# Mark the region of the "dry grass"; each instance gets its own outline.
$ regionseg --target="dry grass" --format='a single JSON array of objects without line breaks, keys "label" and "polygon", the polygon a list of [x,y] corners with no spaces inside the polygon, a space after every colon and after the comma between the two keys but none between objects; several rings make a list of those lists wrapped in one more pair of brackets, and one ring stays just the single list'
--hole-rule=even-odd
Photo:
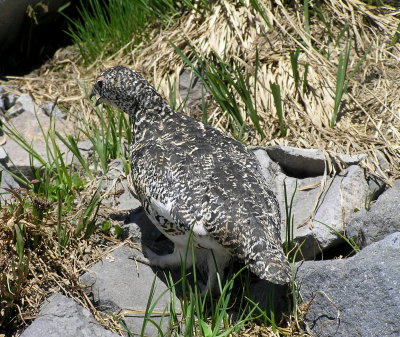
[{"label": "dry grass", "polygon": [[[329,128],[329,121],[333,110],[338,57],[346,42],[344,37],[336,47],[330,40],[326,28],[315,18],[310,22],[311,40],[306,37],[302,7],[292,8],[280,1],[264,1],[264,10],[274,27],[270,30],[258,14],[248,8],[235,6],[233,1],[218,1],[210,15],[203,19],[196,13],[191,13],[181,18],[176,24],[165,31],[155,31],[151,44],[138,48],[128,55],[119,55],[95,67],[99,68],[118,63],[127,64],[146,74],[165,96],[169,97],[169,81],[179,83],[179,75],[186,66],[170,45],[169,40],[190,55],[189,42],[205,57],[213,52],[226,59],[235,58],[241,61],[244,69],[253,70],[255,61],[255,47],[259,49],[261,67],[258,78],[258,110],[261,114],[262,124],[267,136],[263,143],[254,133],[248,134],[247,142],[253,145],[262,143],[267,145],[280,144],[311,148],[321,148],[333,152],[357,154],[366,152],[369,156],[365,164],[371,174],[377,175],[387,181],[399,175],[399,151],[400,101],[398,93],[400,88],[399,46],[390,44],[400,21],[400,11],[389,7],[380,9],[355,0],[319,1],[325,16],[329,21],[333,36],[337,37],[343,26],[348,24],[354,47],[350,56],[349,73],[356,67],[358,61],[364,57],[359,71],[351,79],[339,122],[335,128]],[[275,106],[269,88],[269,82],[280,84],[289,132],[286,138],[278,138],[279,128]],[[308,64],[308,91],[297,90],[293,79],[289,53],[297,47],[305,46],[299,60],[300,79],[304,76],[304,65]],[[226,130],[227,121],[221,121],[221,112],[217,109],[211,112],[211,123]],[[384,154],[391,164],[387,171],[380,170],[376,150]],[[331,53],[330,58],[324,57],[322,53]]]},{"label": "dry grass", "polygon": [[[90,241],[74,238],[75,226],[71,224],[78,218],[80,214],[72,215],[65,222],[70,242],[64,250],[60,251],[55,231],[57,224],[57,216],[52,212],[48,212],[40,223],[29,205],[31,203],[39,204],[47,202],[32,196],[24,188],[14,192],[17,199],[2,205],[0,216],[0,250],[1,254],[0,263],[0,291],[2,295],[1,304],[0,326],[11,329],[22,328],[36,316],[43,301],[52,293],[63,293],[89,309],[95,314],[96,319],[104,325],[114,327],[118,326],[96,310],[79,282],[80,275],[92,265],[100,260],[117,247],[110,238],[100,235],[93,236]],[[23,227],[24,251],[23,259],[19,258],[15,243],[14,231],[16,226]],[[12,310],[11,316],[4,316],[8,309]]]},{"label": "dry grass", "polygon": [[[254,68],[256,47],[258,48],[261,65],[258,74],[258,109],[267,139],[263,141],[252,131],[247,136],[247,143],[254,145],[291,145],[306,148],[319,148],[338,153],[368,153],[368,158],[364,164],[370,174],[377,176],[389,183],[399,175],[400,154],[399,149],[400,101],[398,93],[400,88],[399,45],[390,45],[399,23],[400,11],[392,7],[378,8],[356,0],[317,1],[328,22],[332,36],[337,37],[344,25],[348,25],[353,47],[350,58],[348,74],[359,64],[360,70],[352,75],[340,114],[340,118],[335,128],[329,128],[329,122],[333,109],[338,58],[347,40],[343,37],[336,46],[331,40],[326,27],[314,16],[310,22],[310,38],[305,29],[302,7],[293,7],[279,0],[274,2],[263,1],[263,9],[274,28],[269,28],[258,13],[244,6],[236,6],[233,1],[222,0],[216,2],[210,15],[203,17],[194,12],[184,15],[172,26],[165,30],[153,29],[151,42],[136,47],[128,54],[129,46],[125,47],[108,59],[101,60],[84,69],[77,66],[77,58],[74,52],[62,50],[38,72],[38,77],[17,81],[39,100],[59,98],[59,102],[65,105],[71,113],[79,112],[90,118],[90,107],[81,101],[84,97],[83,84],[91,81],[100,69],[117,64],[122,64],[133,67],[144,74],[159,90],[165,97],[169,97],[170,83],[179,83],[179,75],[185,67],[183,60],[171,48],[170,41],[190,56],[190,44],[204,57],[214,52],[226,60],[237,59],[243,64],[243,68],[250,71]],[[288,131],[287,137],[279,138],[279,128],[276,110],[269,87],[270,82],[280,84]],[[289,53],[299,47],[304,48],[299,59],[299,75],[303,79],[305,66],[308,65],[307,90],[303,92],[295,87]],[[210,104],[210,124],[227,131],[227,121],[216,105]],[[378,159],[381,154],[389,161],[389,168],[381,168]]]}]

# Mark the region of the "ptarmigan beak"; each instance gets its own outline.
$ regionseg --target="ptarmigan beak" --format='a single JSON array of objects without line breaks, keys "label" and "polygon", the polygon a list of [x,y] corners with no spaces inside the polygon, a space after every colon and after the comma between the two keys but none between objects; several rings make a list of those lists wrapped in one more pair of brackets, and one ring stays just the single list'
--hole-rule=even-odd
[{"label": "ptarmigan beak", "polygon": [[96,90],[96,86],[94,86],[90,94],[89,93],[89,98],[92,99],[94,97],[96,97],[95,106],[97,106],[102,103],[103,103],[104,100],[100,94],[99,95],[97,88]]}]

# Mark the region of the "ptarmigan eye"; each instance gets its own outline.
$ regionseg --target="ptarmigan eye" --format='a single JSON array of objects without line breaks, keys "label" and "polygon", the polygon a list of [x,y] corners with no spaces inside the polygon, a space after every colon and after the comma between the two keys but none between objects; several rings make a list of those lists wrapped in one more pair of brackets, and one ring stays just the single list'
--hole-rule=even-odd
[{"label": "ptarmigan eye", "polygon": [[97,85],[101,90],[103,86],[103,80],[99,80],[97,81]]}]

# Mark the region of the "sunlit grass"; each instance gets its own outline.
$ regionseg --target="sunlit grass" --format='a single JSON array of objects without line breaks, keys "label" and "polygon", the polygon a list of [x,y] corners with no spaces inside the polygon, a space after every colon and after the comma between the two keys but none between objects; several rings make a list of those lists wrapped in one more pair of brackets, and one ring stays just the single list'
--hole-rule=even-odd
[{"label": "sunlit grass", "polygon": [[[25,138],[11,123],[4,123],[1,130],[22,149],[30,159],[31,173],[28,177],[22,172],[8,171],[23,188],[9,191],[12,197],[1,204],[0,213],[1,222],[0,231],[1,238],[0,247],[2,253],[8,252],[10,256],[0,276],[0,281],[5,286],[0,286],[0,310],[4,313],[0,319],[0,325],[9,326],[10,329],[21,324],[20,307],[29,304],[23,298],[25,284],[33,277],[31,270],[37,266],[31,266],[32,256],[44,256],[44,260],[57,253],[61,258],[71,244],[76,245],[78,241],[89,240],[96,229],[97,213],[101,204],[101,197],[96,186],[91,185],[92,179],[99,178],[99,171],[106,174],[108,162],[117,157],[123,158],[125,173],[129,173],[130,167],[126,144],[131,140],[131,129],[128,117],[110,110],[98,108],[96,112],[100,121],[100,127],[81,119],[75,122],[80,125],[79,132],[87,136],[92,143],[93,149],[90,161],[80,152],[76,138],[72,135],[63,135],[58,130],[55,118],[50,120],[50,125],[47,130],[42,126],[38,117],[36,119],[45,142],[45,155],[41,155],[30,141]],[[67,154],[59,145],[64,144],[71,153]]]},{"label": "sunlit grass", "polygon": [[346,78],[346,74],[348,66],[349,61],[351,44],[350,40],[348,40],[344,52],[340,55],[339,62],[337,71],[336,86],[335,96],[334,103],[334,107],[330,122],[330,126],[332,129],[335,125],[337,120],[340,107],[342,103],[342,99],[347,87]]},{"label": "sunlit grass", "polygon": [[[233,134],[237,139],[242,139],[248,127],[245,119],[248,117],[259,134],[263,139],[265,136],[261,125],[257,107],[257,75],[259,68],[258,56],[252,73],[243,70],[243,68],[237,60],[224,60],[216,54],[206,59],[200,55],[192,46],[190,57],[186,55],[176,46],[172,44],[175,50],[202,82],[222,111],[224,111],[230,122],[230,126]],[[253,80],[250,79],[253,75]]]},{"label": "sunlit grass", "polygon": [[206,12],[210,7],[207,0],[196,1],[184,0],[180,2],[173,0],[137,0],[133,1],[117,0],[112,0],[105,2],[97,0],[80,1],[79,12],[80,19],[69,19],[70,23],[68,33],[79,48],[80,53],[85,64],[90,64],[96,60],[106,58],[123,48],[129,53],[135,46],[148,39],[149,26],[153,24],[164,27],[168,26],[173,17],[186,10],[194,10],[200,13]]}]

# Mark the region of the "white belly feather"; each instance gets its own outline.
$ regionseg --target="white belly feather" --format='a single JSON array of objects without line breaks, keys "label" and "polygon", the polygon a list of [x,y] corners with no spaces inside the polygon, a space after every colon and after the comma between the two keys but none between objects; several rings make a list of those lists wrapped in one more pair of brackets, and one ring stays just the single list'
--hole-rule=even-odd
[{"label": "white belly feather", "polygon": [[[162,227],[160,223],[156,220],[156,216],[159,216],[171,223],[175,223],[171,216],[173,201],[162,202],[159,200],[152,198],[151,197],[149,209],[151,214],[150,219],[164,235],[168,237],[172,242],[180,247],[186,247],[190,234],[188,231],[184,234],[180,235],[171,235],[165,232]],[[192,238],[195,244],[203,248],[210,249],[216,252],[220,252],[227,255],[227,249],[214,240],[209,234],[204,225],[201,221],[194,223],[192,230]]]}]

